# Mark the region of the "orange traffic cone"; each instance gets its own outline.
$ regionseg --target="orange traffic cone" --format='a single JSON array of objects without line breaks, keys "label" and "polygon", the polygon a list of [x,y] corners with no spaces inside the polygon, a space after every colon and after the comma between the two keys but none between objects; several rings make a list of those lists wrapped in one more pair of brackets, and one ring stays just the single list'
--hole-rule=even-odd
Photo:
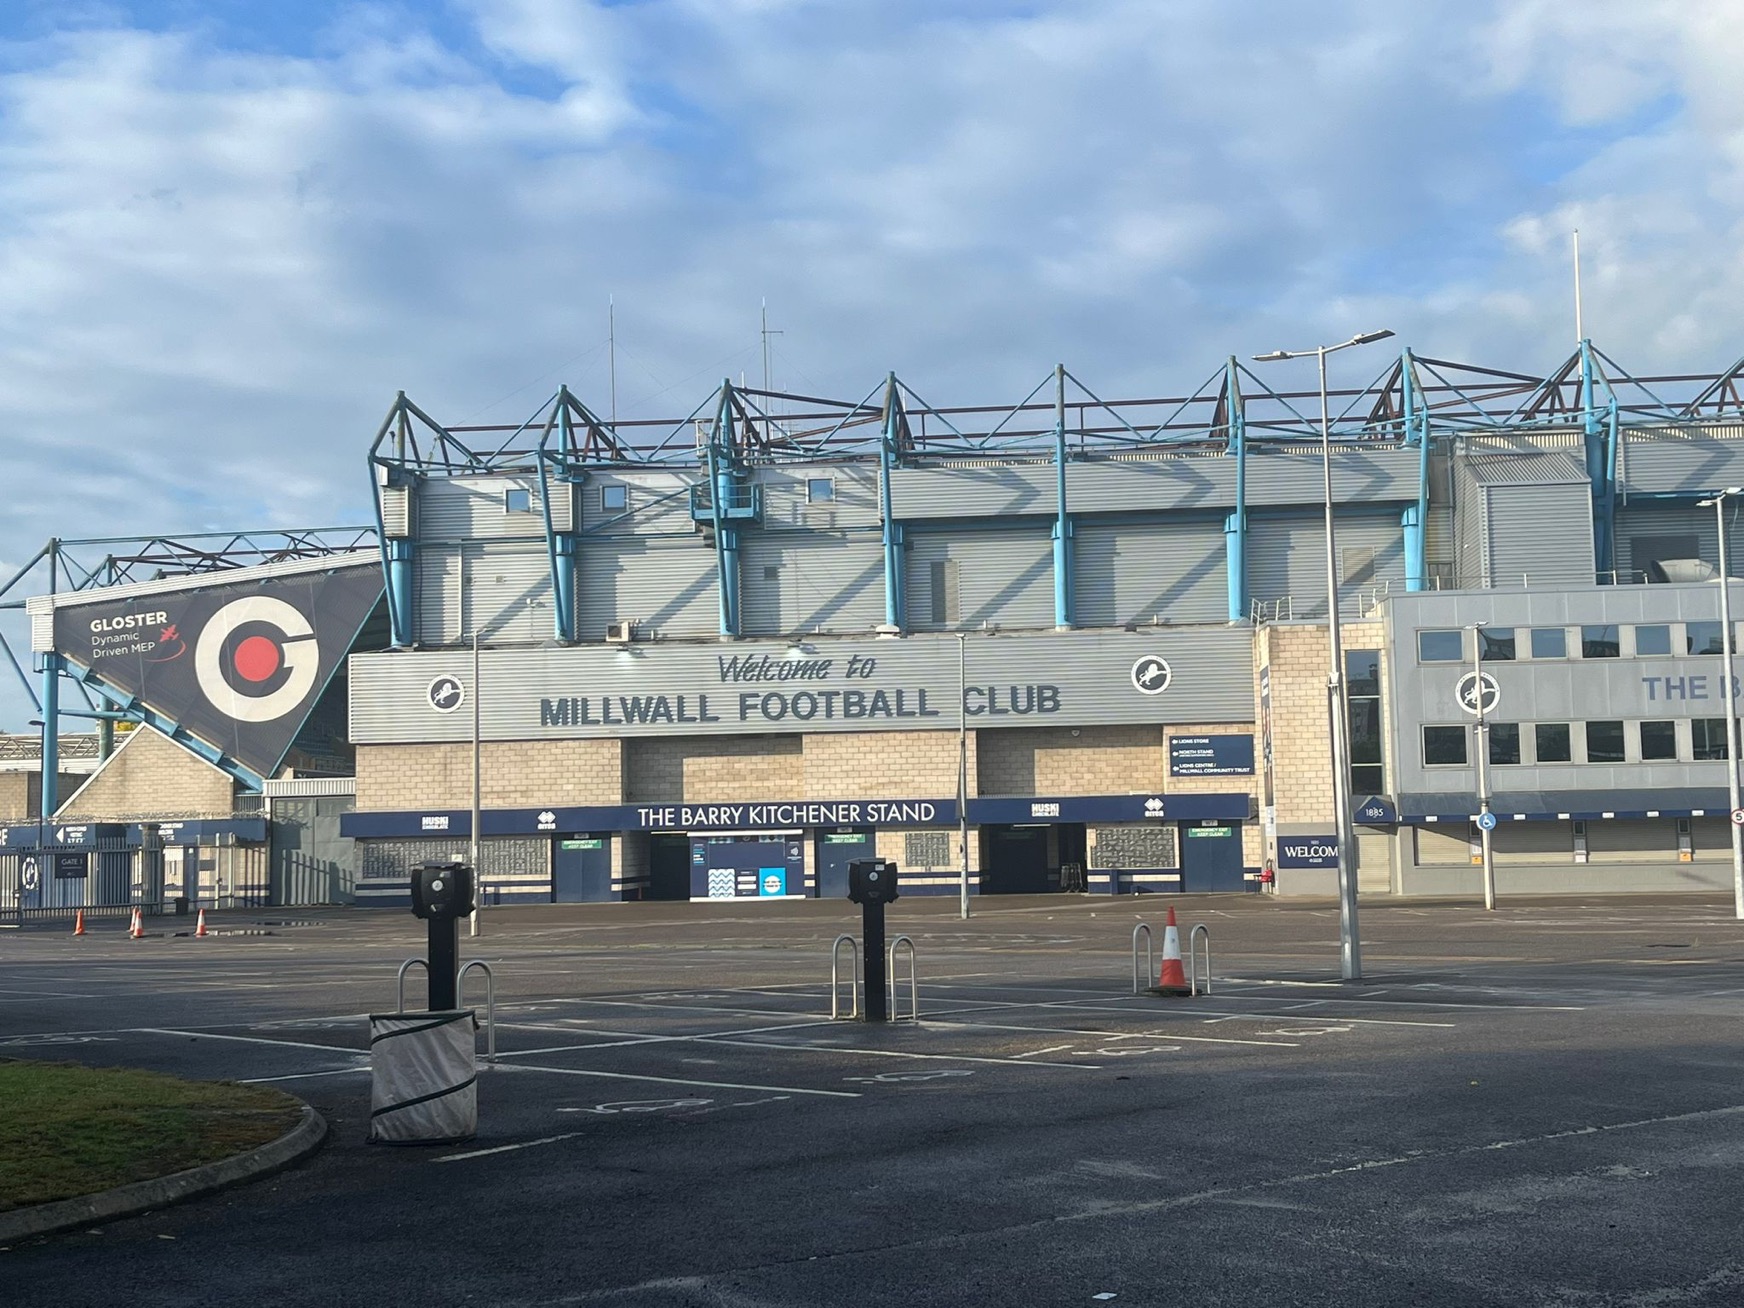
[{"label": "orange traffic cone", "polygon": [[140,909],[136,906],[132,912],[128,934],[129,938],[135,939],[144,938],[142,914]]},{"label": "orange traffic cone", "polygon": [[1175,908],[1171,906],[1168,911],[1164,937],[1163,954],[1158,982],[1151,990],[1152,994],[1186,996],[1192,993],[1183,968]]},{"label": "orange traffic cone", "polygon": [[198,910],[196,930],[193,934],[197,938],[205,938],[209,934],[207,929],[204,908]]},{"label": "orange traffic cone", "polygon": [[84,936],[86,932],[82,910],[76,910],[74,936]]}]

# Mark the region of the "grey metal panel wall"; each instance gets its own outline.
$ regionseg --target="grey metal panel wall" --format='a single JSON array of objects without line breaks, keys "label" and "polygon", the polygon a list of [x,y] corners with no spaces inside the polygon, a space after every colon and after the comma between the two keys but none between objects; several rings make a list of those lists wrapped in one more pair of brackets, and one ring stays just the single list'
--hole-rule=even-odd
[{"label": "grey metal panel wall", "polygon": [[1627,492],[1655,492],[1711,490],[1744,483],[1744,427],[1734,424],[1693,424],[1685,426],[1632,431],[1624,433],[1620,458],[1621,487]]},{"label": "grey metal panel wall", "polygon": [[1017,530],[986,530],[949,535],[942,532],[911,532],[907,561],[907,624],[915,631],[945,630],[954,624],[932,622],[931,564],[936,561],[956,561],[959,597],[957,628],[978,628],[988,623],[1004,628],[1047,628],[1055,624],[1051,534],[1045,527]]},{"label": "grey metal panel wall", "polygon": [[417,554],[415,607],[416,619],[416,638],[420,644],[434,645],[459,641],[463,634],[461,595],[461,546],[421,544]]},{"label": "grey metal panel wall", "polygon": [[1227,570],[1222,519],[1209,518],[1119,525],[1077,524],[1073,535],[1076,623],[1085,626],[1110,626],[1157,620],[1170,623],[1213,622],[1227,619]]},{"label": "grey metal panel wall", "polygon": [[[531,476],[493,476],[472,478],[426,479],[419,484],[416,494],[417,531],[420,537],[429,540],[501,539],[544,535],[544,521],[540,507],[538,478]],[[506,508],[506,492],[512,489],[528,492],[530,510],[510,512]]]},{"label": "grey metal panel wall", "polygon": [[[1339,504],[1414,500],[1418,497],[1420,456],[1416,449],[1334,450],[1331,456],[1335,495]],[[1282,451],[1260,447],[1250,451],[1247,475],[1247,497],[1249,506],[1325,503],[1320,451]]]},{"label": "grey metal panel wall", "polygon": [[535,542],[496,542],[468,544],[464,549],[465,630],[468,636],[476,629],[483,640],[537,641],[555,638],[549,554],[542,540]]},{"label": "grey metal panel wall", "polygon": [[[801,529],[823,530],[877,525],[880,521],[878,471],[874,465],[816,464],[795,471],[784,468],[758,469],[754,480],[763,488],[764,506],[763,526],[768,530]],[[824,478],[833,482],[834,500],[817,504],[807,502],[807,481],[813,478]]]},{"label": "grey metal panel wall", "polygon": [[[591,472],[585,481],[574,488],[581,531],[621,535],[651,535],[692,533],[696,528],[690,516],[689,486],[706,480],[706,474],[692,469],[684,472],[623,469],[607,469]],[[629,516],[618,510],[602,510],[601,486],[622,485],[628,490]]]},{"label": "grey metal panel wall", "polygon": [[1088,513],[1189,508],[1228,508],[1234,506],[1235,460],[1221,454],[1184,456],[1152,460],[1110,460],[1068,464],[1067,506],[1072,513]]},{"label": "grey metal panel wall", "polygon": [[[1326,554],[1323,516],[1294,515],[1253,518],[1249,527],[1249,591],[1254,600],[1268,604],[1284,601],[1283,616],[1299,619],[1326,617]],[[1340,571],[1340,612],[1347,617],[1360,616],[1379,594],[1403,591],[1405,583],[1402,525],[1397,511],[1385,510],[1372,513],[1338,512],[1335,522]],[[1369,576],[1357,580],[1354,566],[1357,551],[1372,551]]]},{"label": "grey metal panel wall", "polygon": [[[1718,567],[1718,532],[1714,511],[1688,502],[1637,501],[1618,508],[1616,519],[1616,562],[1623,582],[1643,582],[1645,558],[1637,560],[1634,543],[1637,538],[1651,536],[1688,535],[1696,537],[1698,558]],[[1744,558],[1744,543],[1738,539],[1744,532],[1744,522],[1733,509],[1728,519],[1728,543],[1733,575],[1738,575]]]},{"label": "grey metal panel wall", "polygon": [[1589,585],[1596,579],[1590,491],[1586,485],[1565,485],[1495,486],[1485,488],[1489,584],[1499,587],[1522,585]]},{"label": "grey metal panel wall", "polygon": [[742,619],[746,635],[787,635],[821,630],[836,633],[868,631],[885,620],[882,543],[875,535],[832,533],[820,535],[785,532],[747,537],[742,558]]},{"label": "grey metal panel wall", "polygon": [[391,538],[402,538],[411,534],[411,494],[409,488],[403,487],[383,487],[380,491],[380,507],[385,535]]},{"label": "grey metal panel wall", "polygon": [[894,515],[899,519],[915,520],[1015,514],[1055,514],[1055,469],[1049,464],[899,468],[892,471],[891,488]]},{"label": "grey metal panel wall", "polygon": [[698,539],[661,541],[583,539],[580,548],[578,568],[578,636],[584,640],[603,640],[607,623],[621,620],[634,621],[642,633],[672,637],[717,635],[719,615],[715,554]]},{"label": "grey metal panel wall", "polygon": [[1456,584],[1460,587],[1480,587],[1488,584],[1487,536],[1484,520],[1486,509],[1484,496],[1470,470],[1462,460],[1453,466],[1455,547],[1454,561]]}]

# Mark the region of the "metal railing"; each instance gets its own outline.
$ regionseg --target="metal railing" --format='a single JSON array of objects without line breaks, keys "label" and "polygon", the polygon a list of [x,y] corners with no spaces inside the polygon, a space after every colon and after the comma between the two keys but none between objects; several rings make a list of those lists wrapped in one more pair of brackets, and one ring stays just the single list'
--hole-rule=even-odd
[{"label": "metal railing", "polygon": [[831,966],[831,1018],[836,1021],[842,1017],[839,1004],[839,961],[841,948],[844,943],[848,945],[851,958],[850,975],[851,1011],[846,1015],[850,1019],[857,1019],[860,1015],[859,990],[860,953],[858,943],[853,936],[844,934],[837,937],[832,945]]},{"label": "metal railing", "polygon": [[426,959],[420,958],[411,958],[404,961],[399,968],[397,978],[397,1012],[405,1012],[404,989],[404,981],[409,970],[414,966],[423,966],[427,977],[429,973],[429,965]]},{"label": "metal railing", "polygon": [[[1154,973],[1153,942],[1151,929],[1147,923],[1141,922],[1134,927],[1132,942],[1133,994],[1140,994],[1144,992],[1149,978]],[[1145,965],[1141,973],[1139,962],[1139,941],[1141,933],[1144,937],[1145,951]]]},{"label": "metal railing", "polygon": [[897,1004],[896,956],[899,946],[906,946],[909,960],[910,1004],[909,1020],[918,1022],[917,950],[911,938],[904,934],[897,936],[889,942],[886,956],[889,993],[889,1011],[892,1022],[902,1020]]},{"label": "metal railing", "polygon": [[457,1000],[462,1002],[466,975],[474,969],[479,969],[484,973],[486,988],[486,1019],[485,1023],[486,1043],[486,1062],[494,1062],[496,1058],[494,1007],[494,973],[488,964],[482,960],[471,960],[460,969],[456,983]]},{"label": "metal railing", "polygon": [[[1206,924],[1200,923],[1192,928],[1189,938],[1188,961],[1189,988],[1192,996],[1211,994],[1211,959],[1209,930]],[[1198,946],[1202,937],[1204,945],[1204,983],[1202,990],[1199,985]]]}]

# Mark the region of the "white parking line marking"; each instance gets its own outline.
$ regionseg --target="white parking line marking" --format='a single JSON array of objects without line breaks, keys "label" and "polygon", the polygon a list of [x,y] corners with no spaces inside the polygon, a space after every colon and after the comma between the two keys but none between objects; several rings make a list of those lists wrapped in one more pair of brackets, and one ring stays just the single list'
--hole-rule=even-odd
[{"label": "white parking line marking", "polygon": [[261,1084],[336,1076],[365,1074],[370,1072],[371,1068],[366,1066],[355,1067],[269,1077],[243,1078],[238,1082],[242,1084]]},{"label": "white parking line marking", "polygon": [[154,1034],[175,1037],[219,1040],[250,1043],[260,1045],[317,1050],[330,1054],[363,1053],[367,1051],[349,1050],[342,1046],[273,1039],[262,1037],[240,1036],[204,1031],[151,1028],[131,1028],[126,1033]]},{"label": "white parking line marking", "polygon": [[498,1063],[498,1068],[503,1071],[534,1072],[712,1088],[795,1094],[825,1097],[861,1097],[859,1093],[758,1084],[733,1083],[603,1071],[588,1069],[577,1069]]}]

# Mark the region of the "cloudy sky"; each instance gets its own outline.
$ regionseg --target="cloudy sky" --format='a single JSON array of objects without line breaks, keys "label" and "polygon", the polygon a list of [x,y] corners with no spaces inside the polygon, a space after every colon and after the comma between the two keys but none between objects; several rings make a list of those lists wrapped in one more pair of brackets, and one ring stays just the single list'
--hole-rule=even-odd
[{"label": "cloudy sky", "polygon": [[[8,573],[46,538],[367,521],[363,451],[398,388],[447,422],[521,419],[561,381],[605,408],[607,298],[617,304],[619,411],[626,416],[682,416],[724,375],[760,377],[759,303],[768,300],[777,386],[857,399],[893,368],[935,403],[1016,401],[1059,360],[1105,395],[1191,391],[1224,358],[1390,326],[1420,351],[1510,368],[1549,370],[1573,348],[1568,231],[1582,229],[1588,334],[1635,371],[1718,369],[1744,352],[1744,0],[1414,0],[1031,0],[400,0],[5,0],[0,7],[0,423],[7,455],[0,560]],[[1344,381],[1367,381],[1379,359],[1354,361]]]}]

